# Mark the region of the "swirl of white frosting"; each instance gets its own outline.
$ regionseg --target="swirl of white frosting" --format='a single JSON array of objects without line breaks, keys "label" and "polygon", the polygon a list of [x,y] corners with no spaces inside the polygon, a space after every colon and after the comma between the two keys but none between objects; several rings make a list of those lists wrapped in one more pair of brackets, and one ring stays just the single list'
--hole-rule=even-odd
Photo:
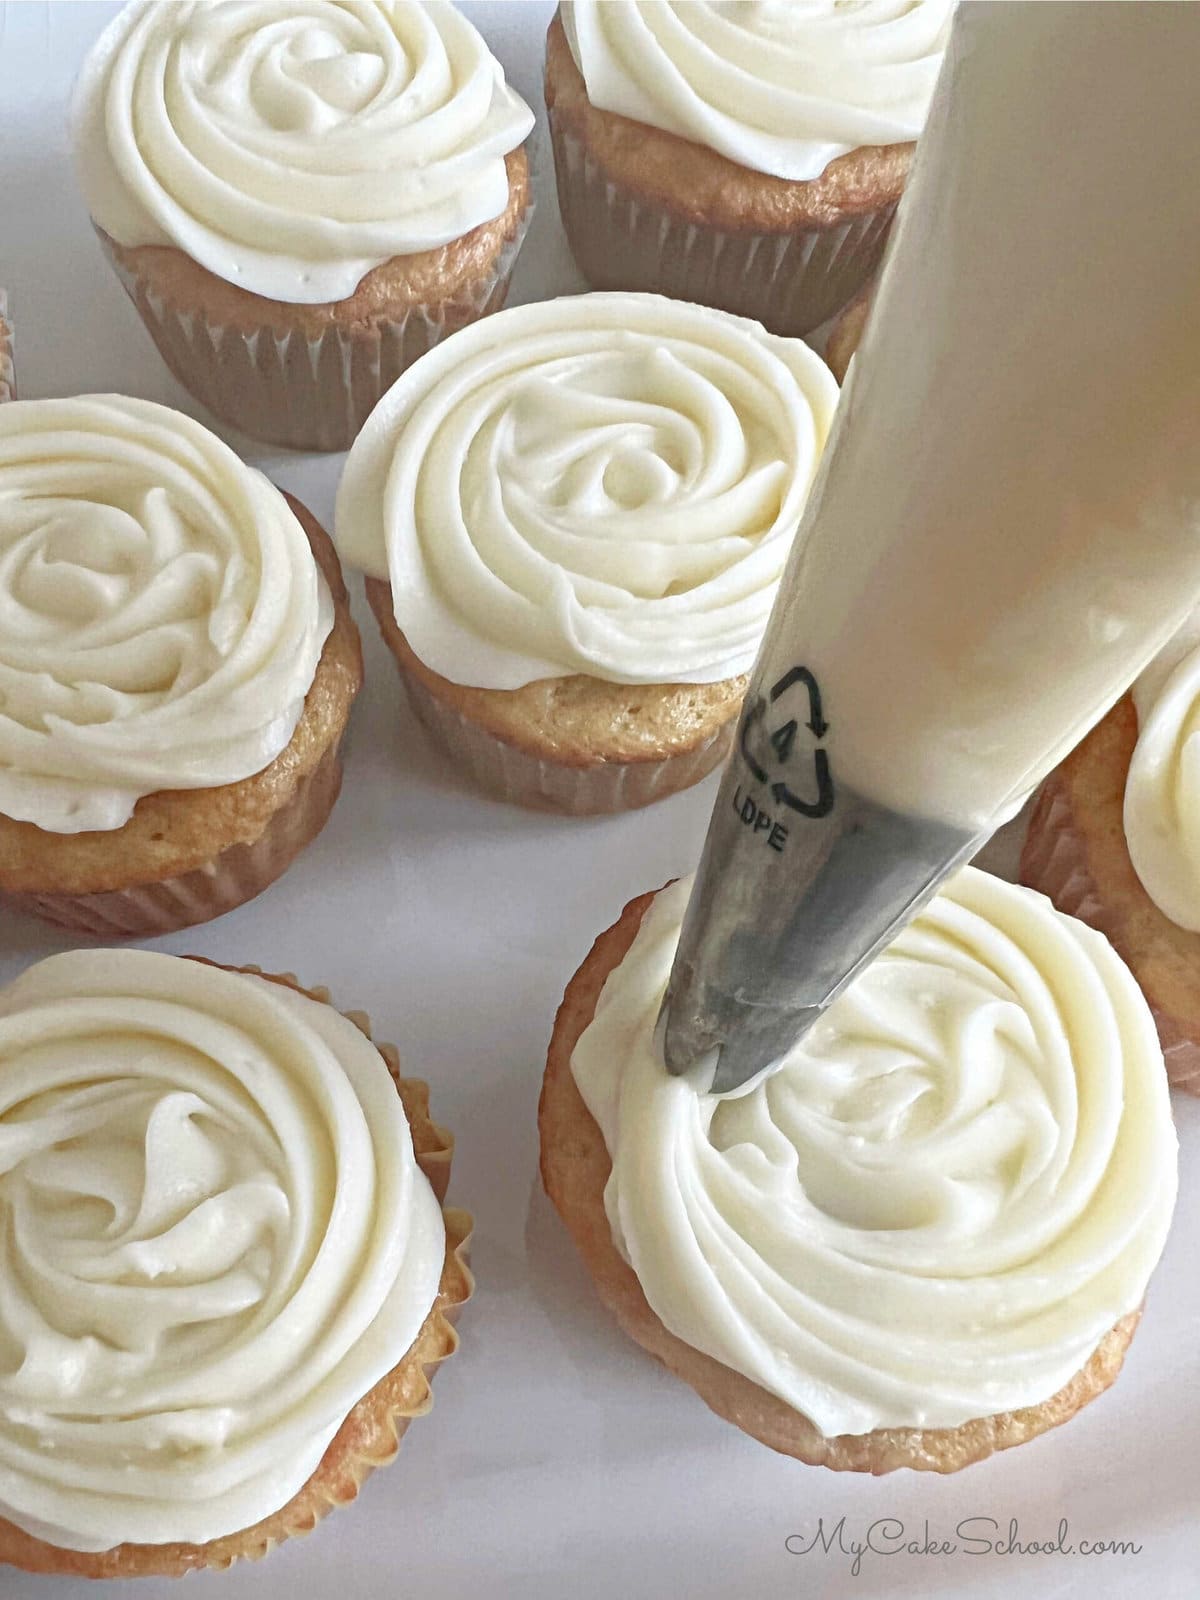
[{"label": "swirl of white frosting", "polygon": [[0,1515],[63,1548],[96,1551],[121,1543],[203,1542],[238,1531],[275,1512],[305,1484],[346,1415],[409,1349],[436,1297],[446,1243],[440,1207],[416,1161],[403,1106],[379,1053],[350,1020],[318,1002],[263,979],[152,952],[77,951],[43,960],[0,994]]},{"label": "swirl of white frosting", "polygon": [[690,304],[642,294],[590,294],[506,310],[460,331],[416,362],[381,400],[350,451],[337,502],[336,541],[345,560],[391,583],[396,619],[422,662],[451,681],[499,689],[574,672],[621,683],[717,682],[748,670],[754,659],[836,405],[837,386],[826,366],[803,342],[770,336],[756,323]]},{"label": "swirl of white frosting", "polygon": [[320,303],[348,298],[368,271],[391,258],[438,247],[501,215],[510,198],[505,157],[525,140],[535,120],[476,30],[444,0],[298,0],[284,7],[271,0],[222,0],[213,4],[133,0],[106,29],[85,63],[74,98],[74,134],[81,184],[94,220],[122,246],[176,245],[216,275],[262,296],[290,303]]},{"label": "swirl of white frosting", "polygon": [[1169,920],[1188,931],[1200,931],[1200,612],[1193,613],[1134,684],[1133,693],[1140,727],[1124,790],[1124,828],[1131,861],[1146,892]]},{"label": "swirl of white frosting", "polygon": [[787,1401],[831,1437],[890,1426],[945,1427],[1046,1400],[1078,1373],[1112,1325],[1139,1305],[1166,1238],[1177,1185],[1176,1145],[1155,1024],[1133,979],[1102,936],[1055,911],[1043,897],[966,868],[856,981],[774,1074],[737,1097],[716,1097],[666,1073],[652,1039],[690,887],[683,881],[660,893],[574,1051],[572,1071],[613,1158],[605,1197],[615,1241],[636,1272],[650,1305],[671,1332]]},{"label": "swirl of white frosting", "polygon": [[141,796],[161,790],[214,787],[243,779],[266,767],[291,740],[333,620],[332,601],[304,532],[280,491],[200,424],[159,404],[101,394],[65,400],[16,401],[0,408],[0,813],[59,834],[120,828]]},{"label": "swirl of white frosting", "polygon": [[954,0],[686,0],[565,0],[561,10],[567,39],[593,105],[708,147],[744,167],[788,180],[812,180],[835,158],[857,148],[913,141],[922,130],[948,36]]}]

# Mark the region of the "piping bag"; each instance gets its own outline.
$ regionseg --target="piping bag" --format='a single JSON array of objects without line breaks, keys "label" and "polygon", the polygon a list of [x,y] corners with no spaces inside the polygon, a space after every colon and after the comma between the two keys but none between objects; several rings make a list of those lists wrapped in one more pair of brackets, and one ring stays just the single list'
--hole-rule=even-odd
[{"label": "piping bag", "polygon": [[1200,7],[971,0],[960,7],[874,305],[765,635],[714,810],[659,1021],[666,1066],[720,1093],[738,1090],[778,1063],[829,1004],[1112,705],[1200,599],[1200,128],[1196,96]]}]

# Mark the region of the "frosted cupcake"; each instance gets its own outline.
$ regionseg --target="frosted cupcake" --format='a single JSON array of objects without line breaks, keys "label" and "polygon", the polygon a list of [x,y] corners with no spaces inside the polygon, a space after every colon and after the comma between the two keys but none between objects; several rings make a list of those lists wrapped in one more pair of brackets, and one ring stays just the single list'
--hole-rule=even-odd
[{"label": "frosted cupcake", "polygon": [[652,296],[588,295],[514,308],[458,334],[411,369],[381,402],[350,453],[338,496],[335,535],[344,560],[366,572],[371,603],[418,715],[435,739],[489,790],[517,803],[579,813],[637,807],[696,782],[722,760],[836,402],[836,385],[822,362],[803,343],[770,337],[756,324]]},{"label": "frosted cupcake", "polygon": [[952,0],[795,0],[779,5],[653,4],[640,0],[579,0],[561,5],[548,34],[545,85],[562,218],[578,266],[594,287],[661,292],[756,318],[778,334],[801,335],[831,316],[871,274],[880,258],[928,108],[949,31]]},{"label": "frosted cupcake", "polygon": [[1104,939],[1030,892],[965,868],[846,992],[771,1077],[737,1096],[717,1097],[665,1072],[653,1036],[689,892],[687,881],[636,901],[596,944],[567,991],[554,1028],[540,1110],[543,1178],[608,1306],[626,1331],[692,1386],[716,1412],[778,1451],[841,1471],[956,1470],[1062,1423],[1115,1380],[1167,1234],[1177,1186],[1177,1149],[1154,1023],[1132,977]]},{"label": "frosted cupcake", "polygon": [[343,450],[398,373],[447,333],[501,306],[530,211],[531,193],[524,143],[534,120],[475,29],[444,0],[343,5],[324,0],[283,8],[269,0],[222,0],[216,5],[135,1],[108,26],[86,62],[76,90],[73,119],[80,183],[104,248],[172,372],[206,407],[256,438],[297,448]]},{"label": "frosted cupcake", "polygon": [[1037,799],[1021,861],[1021,880],[1051,896],[1056,905],[1104,932],[1130,965],[1155,1014],[1171,1082],[1200,1095],[1200,766],[1196,763],[1200,728],[1200,614],[1193,616],[1135,684],[1047,780]]},{"label": "frosted cupcake", "polygon": [[13,337],[11,324],[8,318],[8,307],[7,296],[4,290],[0,287],[0,403],[16,398],[15,375],[13,361]]},{"label": "frosted cupcake", "polygon": [[391,1459],[410,1420],[430,1407],[429,1371],[457,1347],[450,1321],[471,1289],[464,1253],[471,1219],[443,1206],[453,1141],[429,1119],[426,1085],[401,1079],[394,1049],[373,1046],[365,1019],[344,1016],[293,981],[145,951],[69,952],[38,963],[0,993],[0,1204],[7,1242],[0,1280],[0,1561],[38,1572],[97,1578],[173,1575],[259,1557],[353,1499],[370,1471]]},{"label": "frosted cupcake", "polygon": [[340,743],[361,678],[361,652],[333,547],[316,521],[197,422],[159,405],[115,395],[14,402],[0,408],[0,901],[73,929],[105,936],[161,932],[211,918],[250,899],[278,877],[325,823],[341,784]]}]

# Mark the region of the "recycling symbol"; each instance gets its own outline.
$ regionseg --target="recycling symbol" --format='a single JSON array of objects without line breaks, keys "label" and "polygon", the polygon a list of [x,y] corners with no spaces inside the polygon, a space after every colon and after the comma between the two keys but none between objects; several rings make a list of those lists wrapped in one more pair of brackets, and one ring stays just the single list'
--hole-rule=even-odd
[{"label": "recycling symbol", "polygon": [[812,780],[799,793],[782,780],[771,781],[769,773],[753,752],[752,739],[778,702],[786,701],[780,708],[783,718],[768,734],[768,741],[780,766],[786,766],[791,758],[800,724],[799,717],[791,710],[802,685],[808,696],[796,709],[801,713],[807,706],[808,716],[804,724],[819,742],[830,729],[823,715],[820,689],[815,675],[805,666],[793,666],[773,685],[766,697],[758,696],[744,716],[740,736],[740,753],[757,782],[769,788],[775,801],[806,817],[821,818],[831,812],[834,802],[834,786],[827,752],[820,745],[812,752],[813,766]]}]

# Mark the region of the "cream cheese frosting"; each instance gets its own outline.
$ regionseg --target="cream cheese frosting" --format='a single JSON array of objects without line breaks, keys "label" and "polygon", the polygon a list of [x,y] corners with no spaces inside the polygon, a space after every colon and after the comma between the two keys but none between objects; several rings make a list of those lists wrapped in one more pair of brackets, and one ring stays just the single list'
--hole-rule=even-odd
[{"label": "cream cheese frosting", "polygon": [[134,0],[105,30],[85,63],[74,97],[74,136],[81,184],[94,221],[122,246],[171,245],[183,250],[215,275],[264,297],[290,303],[324,303],[350,297],[367,272],[389,259],[439,247],[504,213],[509,194],[505,157],[525,140],[535,120],[476,30],[444,0],[303,0],[283,7],[271,0]]},{"label": "cream cheese frosting", "polygon": [[1120,1318],[1138,1307],[1166,1238],[1177,1186],[1177,1151],[1161,1054],[1149,1009],[1127,970],[1101,935],[1056,911],[1044,897],[964,868],[835,1004],[773,1074],[733,1097],[715,1096],[665,1072],[653,1036],[691,884],[682,880],[657,895],[624,962],[612,972],[572,1058],[572,1072],[613,1159],[605,1200],[615,1242],[636,1273],[650,1305],[671,1332],[785,1400],[831,1437],[889,1427],[946,1427],[1044,1401],[1069,1382]]},{"label": "cream cheese frosting", "polygon": [[437,1294],[445,1247],[441,1209],[416,1161],[402,1103],[380,1054],[354,1024],[330,1007],[266,980],[152,952],[97,950],[56,955],[27,970],[0,997],[0,1516],[62,1548],[94,1552],[121,1543],[205,1542],[249,1527],[286,1504],[311,1476],[343,1418],[410,1348]]},{"label": "cream cheese frosting", "polygon": [[140,797],[157,791],[214,787],[243,779],[266,767],[291,740],[333,620],[333,604],[302,527],[279,491],[199,423],[160,405],[112,395],[14,402],[0,408],[0,813],[59,834],[120,828]]},{"label": "cream cheese frosting", "polygon": [[560,9],[568,43],[593,105],[708,147],[746,168],[788,180],[812,180],[834,159],[858,147],[910,142],[921,133],[949,32],[953,0],[669,0],[565,0]]},{"label": "cream cheese frosting", "polygon": [[1200,932],[1200,612],[1194,612],[1133,684],[1133,696],[1138,716],[1138,737],[1127,776],[1124,797],[1124,828],[1130,857],[1142,885],[1163,914],[1181,928]]},{"label": "cream cheese frosting", "polygon": [[460,331],[415,363],[379,403],[350,452],[338,496],[335,537],[344,560],[391,584],[397,622],[424,665],[454,682],[500,690],[574,672],[617,683],[713,682],[745,673],[753,662],[834,411],[838,386],[822,361],[800,341],[769,336],[760,324],[651,294],[589,294],[506,310]]}]

